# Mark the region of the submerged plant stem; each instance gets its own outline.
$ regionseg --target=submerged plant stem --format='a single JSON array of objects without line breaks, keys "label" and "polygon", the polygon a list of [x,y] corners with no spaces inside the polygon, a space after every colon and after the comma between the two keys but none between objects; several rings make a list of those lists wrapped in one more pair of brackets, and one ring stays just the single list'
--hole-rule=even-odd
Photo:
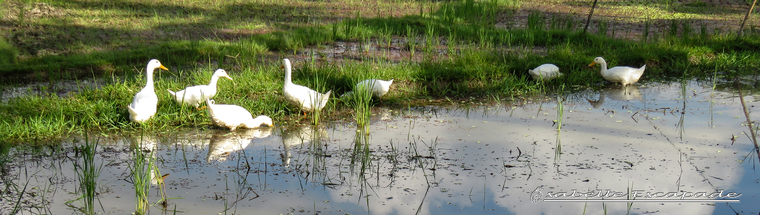
[{"label": "submerged plant stem", "polygon": [[737,82],[738,92],[739,92],[739,96],[745,116],[747,121],[747,125],[750,131],[751,137],[751,139],[755,147],[754,147],[757,157],[758,155],[758,160],[760,160],[760,147],[758,146],[757,137],[756,139],[757,136],[753,127],[753,123],[749,115],[746,104],[745,103],[744,97],[742,93],[741,85]]}]

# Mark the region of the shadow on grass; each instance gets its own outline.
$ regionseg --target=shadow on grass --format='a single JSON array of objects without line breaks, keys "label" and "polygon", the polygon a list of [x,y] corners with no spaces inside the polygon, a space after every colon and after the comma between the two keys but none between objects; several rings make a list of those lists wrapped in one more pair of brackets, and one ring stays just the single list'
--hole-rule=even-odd
[{"label": "shadow on grass", "polygon": [[[591,35],[583,35],[571,30],[517,29],[507,31],[494,28],[495,17],[505,13],[512,13],[509,9],[485,2],[459,1],[442,3],[441,9],[433,12],[434,16],[411,15],[398,18],[358,18],[348,19],[329,25],[298,26],[311,20],[335,20],[346,17],[336,17],[324,8],[300,5],[283,5],[260,3],[249,3],[228,5],[216,10],[205,9],[193,6],[180,6],[164,3],[62,1],[51,4],[61,7],[81,8],[91,11],[109,11],[113,14],[130,17],[151,17],[157,20],[155,26],[140,30],[129,30],[118,28],[103,28],[78,26],[66,20],[45,24],[27,24],[31,26],[15,33],[11,40],[23,53],[42,56],[23,59],[18,63],[0,66],[1,81],[69,79],[108,73],[124,74],[128,71],[140,70],[147,59],[157,58],[169,66],[176,68],[211,60],[223,63],[230,60],[230,56],[244,56],[246,62],[258,60],[252,57],[267,50],[284,52],[339,40],[358,40],[369,37],[377,37],[378,32],[387,32],[394,36],[448,38],[470,44],[488,44],[508,48],[516,46],[537,47],[549,47],[566,46],[569,53],[563,55],[545,56],[543,61],[562,62],[571,68],[578,69],[577,65],[585,65],[596,56],[604,56],[611,60],[610,65],[640,65],[649,64],[647,74],[660,75],[685,69],[689,64],[688,52],[677,47],[668,47],[617,40]],[[758,40],[741,38],[737,40],[713,39],[702,40],[700,44],[681,44],[707,46],[714,50],[754,51],[758,49]],[[429,69],[420,74],[425,81],[438,80],[445,84],[459,77],[486,77],[493,74],[479,75],[479,69],[458,71],[450,69]],[[239,21],[259,22],[292,30],[263,33],[272,29],[253,26],[230,26]],[[39,52],[51,49],[69,50],[74,53],[87,49],[103,50],[86,54],[46,55]],[[495,67],[520,74],[530,66],[512,62],[518,66],[502,65],[495,60]],[[200,20],[184,23],[163,20],[179,20],[192,19],[197,16],[202,16]],[[346,81],[337,79],[326,81],[337,83]]]},{"label": "shadow on grass", "polygon": [[[142,64],[149,59],[156,58],[169,65],[184,65],[196,63],[201,58],[217,59],[227,54],[213,46],[229,46],[228,42],[232,42],[259,34],[273,31],[267,25],[288,29],[313,20],[333,20],[342,18],[331,16],[322,8],[311,6],[285,5],[258,3],[247,3],[227,5],[217,10],[212,10],[190,6],[181,6],[159,2],[155,3],[115,1],[58,1],[49,3],[54,7],[83,12],[69,14],[38,17],[34,22],[30,21],[31,17],[9,35],[10,42],[18,49],[23,57],[18,63],[0,61],[0,72],[3,76],[0,81],[9,82],[55,79],[73,79],[96,74],[127,71]],[[79,16],[122,16],[126,19],[139,19],[138,24],[133,22],[101,24],[109,27],[85,26],[75,23],[72,19]],[[3,20],[0,25],[6,28],[11,28],[19,23]],[[220,43],[208,46],[198,45],[203,40]],[[281,33],[275,32],[275,38],[282,38]],[[136,25],[145,25],[141,27],[119,27]],[[245,27],[236,25],[240,23],[246,23]],[[257,52],[263,50],[257,49],[250,52]],[[93,22],[99,21],[94,17]],[[233,50],[243,52],[246,50]]]}]

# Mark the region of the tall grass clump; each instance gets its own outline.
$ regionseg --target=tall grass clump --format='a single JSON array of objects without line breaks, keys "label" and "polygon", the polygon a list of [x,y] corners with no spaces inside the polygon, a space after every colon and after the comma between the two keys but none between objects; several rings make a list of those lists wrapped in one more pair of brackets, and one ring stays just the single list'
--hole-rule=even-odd
[{"label": "tall grass clump", "polygon": [[83,203],[83,208],[81,209],[84,214],[92,215],[95,214],[94,207],[95,209],[95,199],[97,195],[96,189],[97,185],[97,180],[100,174],[102,167],[102,162],[99,166],[95,164],[95,156],[99,142],[99,138],[94,141],[89,140],[89,135],[85,135],[85,141],[83,145],[79,146],[74,150],[77,152],[77,157],[81,158],[81,162],[78,158],[74,166],[74,167],[79,183],[81,195],[79,198]]},{"label": "tall grass clump", "polygon": [[700,38],[702,41],[707,40],[708,36],[707,29],[707,24],[706,26],[705,22],[700,22],[700,30],[699,28],[700,34]]},{"label": "tall grass clump", "polygon": [[368,126],[370,122],[372,98],[373,95],[371,90],[373,86],[359,85],[358,88],[355,88],[348,99],[349,99],[349,106],[353,107],[354,113],[354,119],[358,127],[362,128],[363,127]]},{"label": "tall grass clump", "polygon": [[598,28],[598,34],[601,36],[607,36],[609,28],[609,24],[607,20],[603,19],[600,19],[597,24]]},{"label": "tall grass clump", "polygon": [[146,146],[150,144],[142,135],[137,142],[132,143],[132,162],[129,166],[133,185],[135,190],[135,214],[142,215],[147,214],[150,206],[149,198],[149,194],[151,186],[151,172],[155,164],[155,160],[154,156],[155,150]]},{"label": "tall grass clump", "polygon": [[533,30],[544,30],[545,26],[545,18],[543,14],[539,12],[535,11],[529,14],[528,19],[528,24],[527,22],[528,29]]},{"label": "tall grass clump", "polygon": [[671,19],[669,23],[668,34],[669,37],[674,38],[677,36],[679,27],[679,21],[676,19]]},{"label": "tall grass clump", "polygon": [[644,27],[642,33],[642,41],[645,42],[647,41],[650,33],[651,23],[652,22],[648,19],[644,21]]},{"label": "tall grass clump", "polygon": [[684,41],[689,41],[697,38],[692,38],[692,34],[694,33],[693,27],[692,27],[690,22],[688,21],[681,21],[681,39]]},{"label": "tall grass clump", "polygon": [[572,17],[568,16],[564,16],[552,15],[550,21],[550,30],[562,30],[571,31],[573,30],[575,26],[575,22]]},{"label": "tall grass clump", "polygon": [[370,124],[371,109],[373,106],[373,101],[374,95],[372,90],[376,82],[367,80],[376,79],[383,79],[380,77],[392,77],[401,78],[405,76],[406,65],[390,65],[383,63],[377,63],[373,65],[352,63],[339,66],[339,72],[342,77],[334,77],[339,83],[338,89],[343,88],[347,92],[340,96],[340,100],[349,108],[353,109],[352,115],[358,127],[362,127]]},{"label": "tall grass clump", "polygon": [[499,0],[482,1],[470,0],[464,0],[460,1],[455,1],[441,5],[439,10],[433,14],[441,18],[449,24],[461,23],[460,24],[466,23],[470,26],[478,28],[492,26],[495,22],[495,18],[499,8]]},{"label": "tall grass clump", "polygon": [[417,47],[417,32],[413,31],[411,26],[407,25],[406,28],[406,41],[405,45],[408,50],[409,50],[410,54],[409,61],[413,60],[414,58]]},{"label": "tall grass clump", "polygon": [[[7,41],[2,33],[0,33],[0,65],[6,65],[15,64],[17,61],[17,57],[19,53],[18,49],[11,44]],[[0,4],[1,6],[1,1]]]},{"label": "tall grass clump", "polygon": [[491,52],[478,50],[474,48],[470,48],[461,51],[462,53],[451,61],[433,62],[424,62],[420,64],[421,69],[413,76],[422,88],[420,94],[437,97],[454,96],[478,94],[483,94],[489,91],[498,89],[502,86],[499,83],[505,78],[511,77],[511,74],[504,72],[502,65],[492,63],[495,61],[499,61],[498,56]]},{"label": "tall grass clump", "polygon": [[[315,108],[312,109],[309,114],[311,115],[311,123],[314,125],[319,125],[320,119],[322,116],[322,111],[326,108],[329,103],[329,100],[328,102],[323,109]],[[312,105],[312,107],[318,107],[321,100],[318,96],[318,98],[315,98],[311,99]],[[324,85],[319,85],[318,84],[317,89],[324,89]],[[315,80],[319,80],[320,79],[316,76],[315,75]],[[317,92],[322,92],[325,90],[320,90]],[[320,82],[316,82],[314,83],[318,83]],[[327,96],[331,96],[333,95],[329,95]]]}]

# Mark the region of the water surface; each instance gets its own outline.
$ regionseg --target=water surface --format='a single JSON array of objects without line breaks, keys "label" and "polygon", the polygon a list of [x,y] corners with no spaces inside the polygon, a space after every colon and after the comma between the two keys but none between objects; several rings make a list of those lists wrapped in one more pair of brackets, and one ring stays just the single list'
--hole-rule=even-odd
[{"label": "water surface", "polygon": [[[96,185],[98,204],[95,211],[113,214],[135,213],[135,193],[131,177],[132,155],[130,145],[139,144],[142,151],[154,157],[161,174],[170,174],[164,179],[168,203],[161,206],[158,183],[151,188],[151,214],[307,214],[465,214],[480,213],[503,214],[602,214],[643,213],[666,214],[757,214],[760,177],[754,168],[758,162],[738,93],[732,90],[713,91],[710,84],[694,82],[682,83],[674,82],[622,87],[613,85],[601,91],[583,91],[558,98],[540,99],[512,104],[417,108],[398,110],[377,109],[368,136],[349,123],[325,126],[281,127],[233,132],[218,130],[195,131],[173,135],[117,136],[101,137],[95,164],[103,166]],[[49,150],[12,149],[7,152],[1,206],[2,213],[9,213],[18,202],[23,214],[75,214],[81,204],[73,162],[79,159],[72,148],[83,143],[81,139]],[[544,201],[548,193],[597,190],[623,192],[638,190],[645,192],[714,192],[719,191],[740,193],[740,203],[710,202],[633,202],[630,206],[625,202],[565,202],[531,201],[538,189]],[[751,112],[755,107],[757,95],[744,96]],[[757,119],[759,114],[750,112],[750,118]],[[562,128],[558,130],[560,111]]]}]

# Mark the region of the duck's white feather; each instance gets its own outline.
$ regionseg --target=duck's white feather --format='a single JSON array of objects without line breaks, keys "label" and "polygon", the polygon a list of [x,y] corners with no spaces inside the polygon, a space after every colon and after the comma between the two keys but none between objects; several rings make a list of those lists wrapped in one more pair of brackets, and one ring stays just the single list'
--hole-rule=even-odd
[{"label": "duck's white feather", "polygon": [[313,110],[319,110],[323,109],[329,100],[330,95],[332,91],[322,94],[307,87],[299,85],[292,83],[291,77],[291,73],[292,69],[289,59],[283,59],[283,66],[285,69],[285,79],[283,89],[283,94],[286,100],[292,104],[299,107],[302,111],[309,112]]},{"label": "duck's white feather", "polygon": [[531,70],[528,70],[529,74],[531,75],[534,80],[544,81],[553,79],[562,76],[557,66],[553,64],[543,64]]},{"label": "duck's white feather", "polygon": [[600,64],[601,68],[600,72],[604,79],[611,82],[618,83],[622,84],[624,86],[635,83],[640,79],[646,69],[646,65],[639,68],[635,68],[626,66],[618,66],[611,68],[607,69],[607,64],[605,60],[601,57],[596,57],[592,63],[588,66],[592,66],[596,64]]},{"label": "duck's white feather", "polygon": [[379,98],[386,94],[389,90],[392,83],[393,83],[394,79],[392,79],[389,81],[382,80],[376,79],[369,79],[360,82],[356,84],[354,90],[363,89],[370,89],[373,95]]},{"label": "duck's white feather", "polygon": [[175,92],[168,90],[170,94],[174,97],[177,103],[181,104],[192,105],[196,107],[196,108],[202,103],[209,99],[213,98],[217,93],[217,83],[219,78],[223,77],[228,79],[233,80],[227,73],[224,69],[217,69],[212,75],[210,83],[207,85],[201,85],[191,86],[179,91]]},{"label": "duck's white feather", "polygon": [[128,110],[130,114],[130,120],[134,122],[141,123],[146,121],[156,114],[157,109],[158,98],[155,92],[154,87],[153,74],[154,70],[158,68],[164,70],[169,70],[161,64],[157,59],[153,59],[148,62],[146,69],[146,76],[147,78],[145,87],[134,96],[132,103],[127,106]]},{"label": "duck's white feather", "polygon": [[273,122],[270,117],[263,115],[253,118],[250,112],[241,106],[233,105],[217,104],[212,100],[207,100],[207,104],[211,119],[215,125],[233,130],[237,128],[255,128],[263,126],[273,126]]}]

